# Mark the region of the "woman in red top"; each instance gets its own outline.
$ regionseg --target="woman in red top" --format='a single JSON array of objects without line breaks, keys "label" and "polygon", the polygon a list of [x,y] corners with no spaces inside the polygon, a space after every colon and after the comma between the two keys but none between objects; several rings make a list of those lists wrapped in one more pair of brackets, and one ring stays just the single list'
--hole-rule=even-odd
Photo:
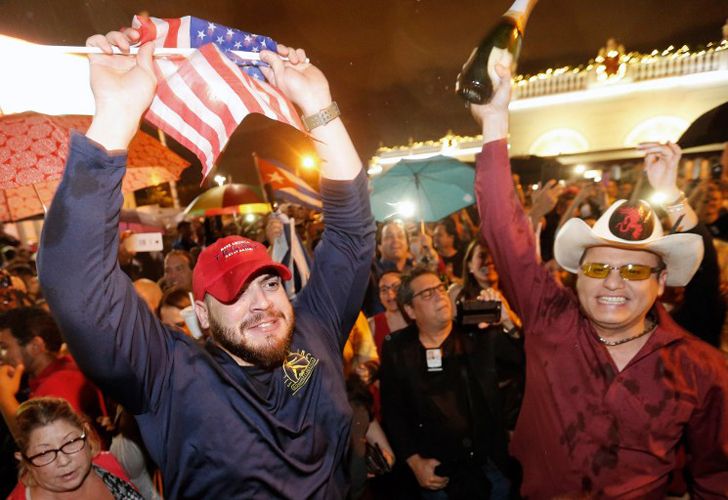
[{"label": "woman in red top", "polygon": [[109,453],[99,454],[99,441],[92,429],[84,420],[63,398],[33,398],[20,405],[16,414],[18,431],[17,442],[20,451],[15,454],[19,464],[19,483],[8,498],[12,500],[42,499],[94,499],[139,500],[143,498],[128,480],[126,474],[116,460]]}]

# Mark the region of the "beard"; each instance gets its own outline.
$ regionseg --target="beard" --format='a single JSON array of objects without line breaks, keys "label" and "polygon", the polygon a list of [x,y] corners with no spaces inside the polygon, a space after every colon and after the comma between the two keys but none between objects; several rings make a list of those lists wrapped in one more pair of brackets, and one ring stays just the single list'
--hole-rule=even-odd
[{"label": "beard", "polygon": [[[226,350],[244,361],[260,368],[271,369],[282,365],[288,355],[292,339],[295,321],[291,309],[291,320],[287,322],[285,315],[280,310],[267,313],[258,313],[243,321],[236,327],[226,327],[222,325],[213,317],[209,318],[210,334],[215,341]],[[282,339],[271,335],[265,337],[257,343],[253,343],[245,332],[251,326],[272,317],[288,323]]]}]

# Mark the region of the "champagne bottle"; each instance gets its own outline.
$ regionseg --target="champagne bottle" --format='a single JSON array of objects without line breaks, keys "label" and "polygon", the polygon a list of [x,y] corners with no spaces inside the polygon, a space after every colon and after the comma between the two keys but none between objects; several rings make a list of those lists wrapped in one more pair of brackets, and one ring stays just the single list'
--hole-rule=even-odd
[{"label": "champagne bottle", "polygon": [[474,49],[458,75],[455,88],[457,94],[472,103],[481,104],[489,102],[500,79],[495,70],[496,63],[508,66],[514,71],[521,47],[524,30],[529,15],[538,0],[516,0],[503,16],[500,21],[483,39]]}]

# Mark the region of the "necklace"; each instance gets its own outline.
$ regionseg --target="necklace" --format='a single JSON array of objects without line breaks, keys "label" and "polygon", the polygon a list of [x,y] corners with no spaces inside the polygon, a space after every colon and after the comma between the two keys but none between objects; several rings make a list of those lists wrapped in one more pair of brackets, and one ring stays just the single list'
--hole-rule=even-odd
[{"label": "necklace", "polygon": [[635,340],[644,336],[650,333],[655,330],[657,325],[655,323],[649,322],[645,330],[640,333],[633,336],[618,340],[614,341],[606,339],[598,335],[598,340],[603,344],[607,346],[616,346]]}]

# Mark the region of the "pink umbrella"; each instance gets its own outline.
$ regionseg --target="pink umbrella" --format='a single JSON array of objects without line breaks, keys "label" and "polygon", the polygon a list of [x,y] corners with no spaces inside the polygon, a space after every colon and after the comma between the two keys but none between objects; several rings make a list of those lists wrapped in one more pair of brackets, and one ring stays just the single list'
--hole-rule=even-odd
[{"label": "pink umbrella", "polygon": [[[44,213],[44,207],[49,205],[63,172],[68,151],[68,142],[72,128],[84,134],[90,124],[91,116],[51,116],[34,113],[24,113],[12,115],[0,116],[0,221],[15,221]],[[121,187],[124,193],[170,181],[176,181],[189,163],[165,147],[154,138],[140,131],[136,134],[129,148],[128,168]]]}]

